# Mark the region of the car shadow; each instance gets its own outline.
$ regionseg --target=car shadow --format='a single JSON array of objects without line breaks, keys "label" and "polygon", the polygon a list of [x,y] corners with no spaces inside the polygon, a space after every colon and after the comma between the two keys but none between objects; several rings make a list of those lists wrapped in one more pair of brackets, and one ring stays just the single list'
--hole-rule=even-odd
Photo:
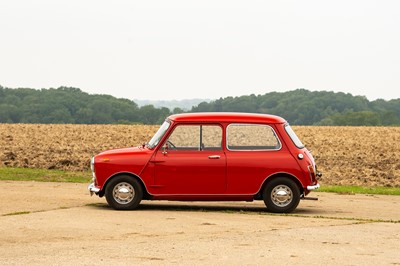
[{"label": "car shadow", "polygon": [[190,205],[186,204],[173,203],[165,204],[157,204],[151,203],[153,204],[141,204],[137,210],[153,210],[176,211],[196,211],[219,212],[258,212],[256,213],[268,211],[265,207],[238,206],[216,205],[209,205],[203,204],[199,205],[195,203]]},{"label": "car shadow", "polygon": [[[201,212],[238,213],[247,214],[245,213],[254,214],[269,214],[273,215],[276,213],[269,212],[267,208],[261,205],[259,206],[243,205],[237,206],[231,205],[231,206],[226,203],[221,205],[210,204],[206,204],[203,202],[199,204],[195,202],[191,204],[185,203],[174,202],[162,203],[156,203],[152,202],[150,203],[142,202],[136,210],[127,210],[136,212],[141,211],[167,211],[194,212],[192,211]],[[305,215],[310,216],[319,214],[319,211],[311,208],[303,208],[299,207],[291,213],[287,214],[275,214],[278,215],[298,215],[302,216]],[[105,210],[116,211],[106,203],[96,203],[94,204],[88,204],[87,206],[94,208]]]}]

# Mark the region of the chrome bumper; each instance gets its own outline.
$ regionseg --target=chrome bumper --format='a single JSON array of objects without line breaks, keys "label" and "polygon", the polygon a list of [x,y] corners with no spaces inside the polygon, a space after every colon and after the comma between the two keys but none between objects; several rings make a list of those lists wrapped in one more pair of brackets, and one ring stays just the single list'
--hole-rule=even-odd
[{"label": "chrome bumper", "polygon": [[88,189],[90,193],[91,197],[94,193],[98,194],[96,193],[100,192],[100,189],[96,187],[95,187],[94,183],[90,183],[92,184],[89,184]]},{"label": "chrome bumper", "polygon": [[307,190],[309,190],[310,191],[315,190],[320,188],[320,184],[318,182],[318,184],[311,186],[307,186]]}]

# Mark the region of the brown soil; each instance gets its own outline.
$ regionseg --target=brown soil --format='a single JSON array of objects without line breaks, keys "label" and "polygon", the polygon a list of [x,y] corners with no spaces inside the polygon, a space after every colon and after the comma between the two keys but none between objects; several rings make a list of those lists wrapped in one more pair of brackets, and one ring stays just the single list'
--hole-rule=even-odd
[{"label": "brown soil", "polygon": [[160,202],[143,201],[137,211],[114,211],[107,206],[104,198],[89,197],[85,184],[24,182],[0,181],[0,265],[190,265],[269,265],[273,264],[290,265],[400,265],[399,245],[400,241],[400,200],[399,196],[342,195],[314,192],[313,196],[319,197],[319,201],[302,201],[295,213],[288,215],[274,215],[266,212],[262,202],[206,202],[202,203]]},{"label": "brown soil", "polygon": [[[123,125],[48,125],[0,124],[0,166],[72,170],[79,171],[88,171],[90,158],[101,151],[113,148],[136,146],[149,141],[152,136],[159,126]],[[297,126],[295,130],[304,144],[312,151],[319,168],[324,174],[320,181],[322,185],[347,185],[400,187],[400,127],[331,127]]]}]

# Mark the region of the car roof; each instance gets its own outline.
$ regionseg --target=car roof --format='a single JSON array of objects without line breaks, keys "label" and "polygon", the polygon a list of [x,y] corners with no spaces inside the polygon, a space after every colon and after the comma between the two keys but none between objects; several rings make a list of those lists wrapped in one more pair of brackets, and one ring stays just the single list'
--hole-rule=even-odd
[{"label": "car roof", "polygon": [[229,112],[204,112],[200,113],[186,113],[170,115],[167,119],[178,122],[225,122],[248,123],[268,123],[273,124],[286,123],[286,120],[281,117],[273,115],[265,114],[251,113]]}]

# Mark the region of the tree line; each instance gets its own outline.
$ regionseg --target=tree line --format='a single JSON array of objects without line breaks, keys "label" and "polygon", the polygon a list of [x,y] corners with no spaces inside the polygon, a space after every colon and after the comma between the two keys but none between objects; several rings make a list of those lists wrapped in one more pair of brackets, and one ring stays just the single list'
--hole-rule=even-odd
[{"label": "tree line", "polygon": [[143,124],[159,124],[172,112],[167,108],[156,108],[151,105],[143,106],[139,108],[137,104],[131,100],[118,98],[108,95],[93,95],[83,92],[79,88],[65,87],[38,90],[26,88],[11,89],[0,86],[0,123],[34,123],[57,124],[132,124],[136,123]]},{"label": "tree line", "polygon": [[210,103],[204,102],[191,109],[194,112],[217,111],[215,112],[228,111],[264,113],[278,115],[283,117],[294,125],[328,125],[371,126],[383,126],[400,125],[400,98],[387,101],[380,99],[373,101],[369,101],[365,96],[354,96],[348,93],[321,91],[311,91],[304,89],[297,89],[297,90],[279,93],[273,92],[262,95],[250,95],[246,96],[221,98]]},{"label": "tree line", "polygon": [[[78,88],[64,87],[37,90],[28,88],[11,89],[0,86],[0,123],[5,123],[90,124],[160,124],[169,114],[185,112],[179,108],[170,109],[165,107],[156,108],[152,104],[139,107],[133,100],[118,98],[108,95],[87,94]],[[341,125],[364,126],[385,126],[400,125],[400,98],[388,101],[382,100],[369,101],[366,97],[348,94],[323,91],[313,92],[303,89],[298,89],[293,91],[279,93],[273,92],[262,95],[251,95],[221,98],[210,102],[203,102],[192,108],[189,112],[240,112],[267,113],[282,116],[293,125]]]}]

